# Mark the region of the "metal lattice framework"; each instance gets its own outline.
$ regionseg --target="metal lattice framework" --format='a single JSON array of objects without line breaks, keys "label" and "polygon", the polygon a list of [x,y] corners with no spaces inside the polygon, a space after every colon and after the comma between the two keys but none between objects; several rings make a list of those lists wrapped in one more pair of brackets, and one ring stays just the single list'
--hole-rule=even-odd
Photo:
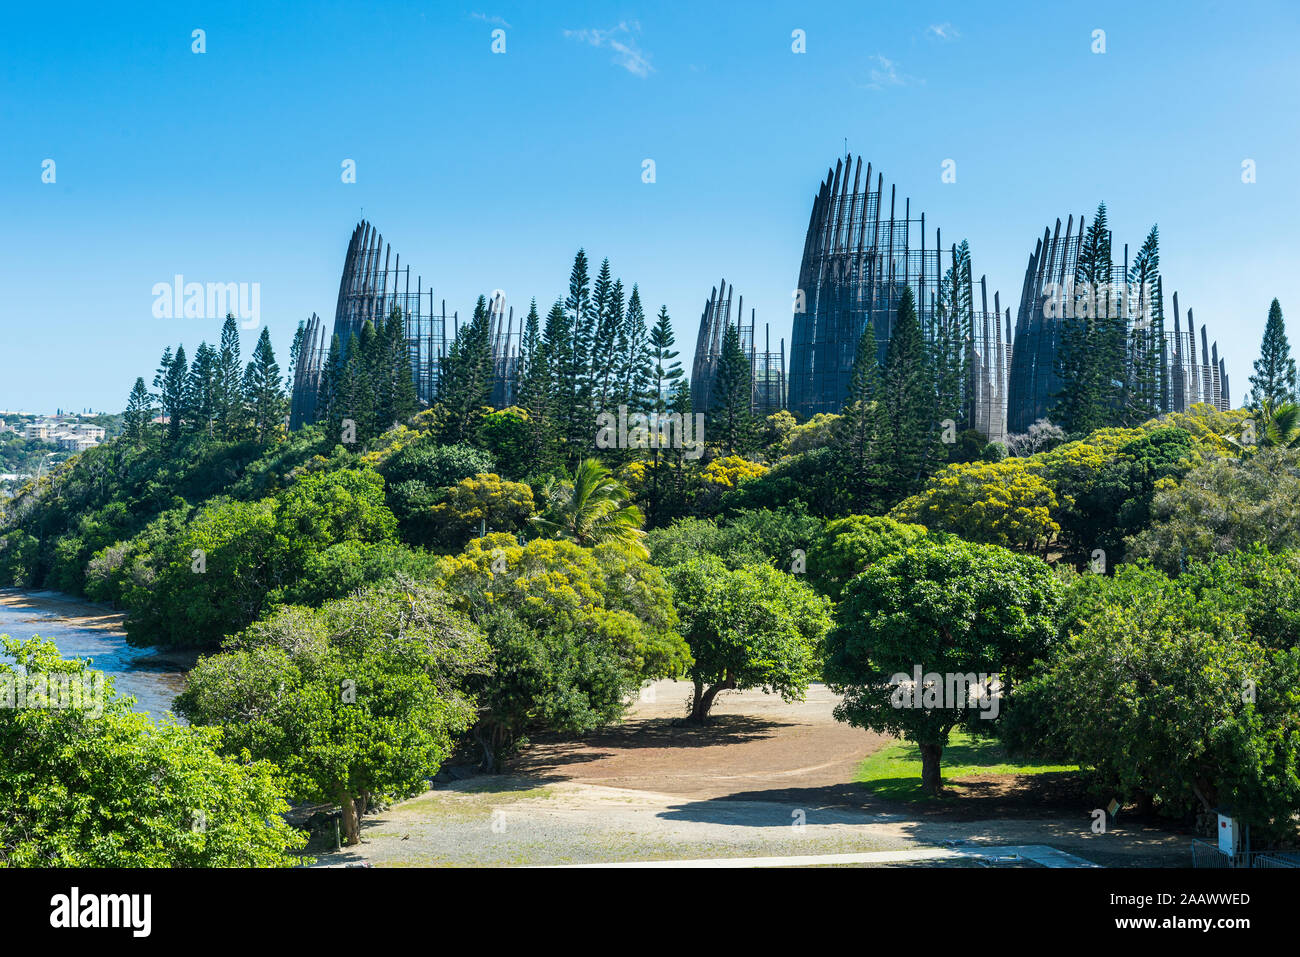
[{"label": "metal lattice framework", "polygon": [[[1056,368],[1066,323],[1079,320],[1062,315],[1053,306],[1079,275],[1079,258],[1086,230],[1085,217],[1068,216],[1063,235],[1061,219],[1045,230],[1028,260],[1015,329],[1015,349],[1011,360],[1006,429],[1013,433],[1023,433],[1037,420],[1048,418],[1064,385]],[[1177,293],[1173,294],[1174,331],[1164,328],[1163,286],[1158,277],[1150,300],[1126,295],[1115,297],[1115,315],[1123,319],[1127,335],[1132,335],[1135,322],[1150,322],[1150,340],[1142,348],[1158,350],[1157,412],[1183,411],[1201,401],[1225,411],[1231,407],[1228,377],[1216,343],[1209,345],[1206,326],[1201,325],[1201,357],[1198,362],[1192,311],[1188,310],[1186,332],[1182,327]],[[1123,261],[1112,265],[1109,277],[1113,289],[1127,289],[1129,258],[1127,245],[1123,246]]]},{"label": "metal lattice framework", "polygon": [[[494,408],[501,409],[513,404],[517,393],[522,334],[522,324],[516,329],[513,318],[513,307],[504,307],[503,299],[495,296],[490,304],[489,319],[489,337],[491,345],[493,372],[493,383],[490,402]],[[505,317],[504,324],[501,317],[504,311]]]},{"label": "metal lattice framework", "polygon": [[1013,352],[1011,333],[1011,311],[1009,307],[1003,313],[999,293],[994,291],[994,310],[989,312],[986,277],[980,276],[980,309],[972,312],[970,324],[972,339],[969,355],[969,425],[992,443],[1005,440],[1007,430],[1008,378]]},{"label": "metal lattice framework", "polygon": [[[333,335],[338,335],[344,359],[353,336],[359,337],[366,321],[382,326],[394,308],[401,309],[413,381],[420,401],[428,405],[436,399],[440,381],[440,369],[451,342],[448,319],[454,331],[458,315],[447,316],[445,299],[436,305],[432,288],[425,288],[419,275],[412,290],[410,266],[404,266],[372,225],[363,220],[355,227],[346,252],[333,325]],[[296,427],[313,423],[316,417],[316,396],[329,350],[321,321],[314,316],[305,331],[303,348],[295,373],[291,426]]]},{"label": "metal lattice framework", "polygon": [[296,429],[315,421],[321,376],[328,350],[325,328],[321,319],[314,313],[305,324],[294,371],[294,378],[291,389],[291,405],[290,428]]},{"label": "metal lattice framework", "polygon": [[1201,358],[1198,363],[1193,311],[1187,309],[1187,330],[1182,330],[1178,297],[1176,291],[1172,297],[1175,328],[1170,336],[1169,355],[1170,411],[1185,411],[1195,403],[1207,403],[1222,411],[1231,409],[1230,384],[1224,361],[1218,354],[1217,341],[1207,346],[1208,335],[1206,325],[1200,326]]},{"label": "metal lattice framework", "polygon": [[[872,184],[872,166],[848,156],[827,173],[813,205],[799,274],[789,372],[789,408],[801,416],[840,411],[847,396],[857,346],[868,321],[872,323],[878,361],[884,361],[903,291],[912,288],[923,336],[932,342],[944,301],[943,281],[956,256],[955,246],[944,249],[939,229],[928,245],[924,214],[913,219],[907,197],[900,202],[893,185],[886,196],[882,172]],[[966,415],[962,427],[973,427],[989,438],[1005,434],[1006,376],[1010,360],[1010,342],[1003,339],[999,304],[989,313],[985,281],[981,279],[982,307],[978,312],[971,308],[961,319],[967,351],[967,393],[959,398]]]},{"label": "metal lattice framework", "polygon": [[701,317],[692,367],[691,384],[692,401],[697,409],[708,410],[713,406],[718,362],[722,353],[723,336],[727,328],[734,325],[738,331],[741,348],[749,358],[751,370],[752,406],[755,415],[764,416],[785,408],[786,390],[784,340],[780,340],[778,352],[773,352],[770,347],[770,330],[765,323],[765,349],[757,351],[755,337],[756,311],[752,308],[747,321],[743,309],[743,296],[737,297],[736,319],[732,322],[732,301],[736,291],[724,279],[711,292]]},{"label": "metal lattice framework", "polygon": [[1056,394],[1061,389],[1061,380],[1056,370],[1056,357],[1060,348],[1061,324],[1046,317],[1047,286],[1063,285],[1067,276],[1075,277],[1084,228],[1074,231],[1074,216],[1069,216],[1065,234],[1061,236],[1061,220],[1056,220],[1055,232],[1047,228],[1029,258],[1020,300],[1015,330],[1016,349],[1011,364],[1008,411],[1008,431],[1022,434],[1035,422],[1047,416]]}]

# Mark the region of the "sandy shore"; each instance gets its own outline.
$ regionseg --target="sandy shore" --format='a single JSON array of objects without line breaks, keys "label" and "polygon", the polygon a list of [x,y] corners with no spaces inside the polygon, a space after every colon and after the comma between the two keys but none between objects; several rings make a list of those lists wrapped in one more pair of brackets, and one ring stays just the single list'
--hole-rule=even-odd
[{"label": "sandy shore", "polygon": [[[115,610],[107,606],[53,590],[29,591],[17,589],[0,589],[0,607],[42,614],[41,620],[54,620],[70,626],[106,632],[125,637],[126,613]],[[137,664],[171,666],[186,670],[193,667],[198,657],[198,652],[182,649],[160,649],[136,659]]]},{"label": "sandy shore", "polygon": [[52,590],[30,591],[15,589],[0,589],[0,605],[16,609],[57,615],[60,621],[79,627],[109,631],[124,635],[125,613],[116,611],[106,606]]}]

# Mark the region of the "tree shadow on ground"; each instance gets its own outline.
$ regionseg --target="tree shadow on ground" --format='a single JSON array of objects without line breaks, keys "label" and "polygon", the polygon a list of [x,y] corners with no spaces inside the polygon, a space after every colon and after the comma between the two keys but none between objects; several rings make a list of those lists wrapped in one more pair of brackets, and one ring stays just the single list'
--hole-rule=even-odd
[{"label": "tree shadow on ground", "polygon": [[589,761],[610,755],[596,752],[603,748],[622,750],[708,747],[738,744],[773,737],[781,729],[796,726],[792,723],[743,715],[718,715],[705,724],[693,724],[682,718],[643,718],[578,738],[556,735],[539,735],[532,738],[529,747],[511,759],[509,766],[510,771],[526,772],[572,761]]},{"label": "tree shadow on ground", "polygon": [[[976,797],[927,804],[889,800],[856,783],[807,788],[798,787],[744,791],[717,798],[686,801],[671,806],[657,815],[666,820],[741,827],[784,828],[800,823],[810,826],[890,824],[909,840],[928,845],[978,846],[1028,843],[1070,846],[1071,851],[1102,866],[1146,867],[1157,866],[1184,866],[1191,861],[1186,846],[1187,830],[1176,822],[1123,815],[1121,821],[1113,821],[1106,836],[1090,833],[1092,800],[1083,798],[1082,782],[1066,780],[1075,774],[1062,771],[1045,789],[1022,785],[1009,794],[987,792],[982,785],[997,790],[999,782],[971,782]],[[962,825],[978,823],[974,829],[962,831]]]},{"label": "tree shadow on ground", "polygon": [[1027,813],[1065,808],[1077,808],[1086,804],[1095,805],[1095,799],[1089,797],[1086,779],[1081,772],[1062,771],[1020,775],[977,772],[944,778],[942,795],[935,797],[923,793],[919,777],[912,775],[877,779],[856,785],[887,801],[896,802],[914,812],[935,809],[986,816],[991,813]]},{"label": "tree shadow on ground", "polygon": [[[1064,814],[1079,815],[1094,806],[1096,800],[1088,797],[1083,777],[1075,772],[1056,772],[1033,775],[1001,775],[946,781],[943,797],[900,801],[899,794],[910,795],[919,791],[919,782],[913,777],[877,780],[869,786],[855,782],[816,787],[767,788],[682,803],[669,809],[664,816],[675,819],[719,824],[737,817],[736,804],[777,803],[804,809],[811,816],[814,811],[842,815],[845,823],[864,823],[863,815],[904,816],[910,818],[958,821],[1010,816],[1021,818],[1057,818]],[[771,815],[770,826],[789,826],[789,813]],[[752,810],[743,813],[764,817]]]}]

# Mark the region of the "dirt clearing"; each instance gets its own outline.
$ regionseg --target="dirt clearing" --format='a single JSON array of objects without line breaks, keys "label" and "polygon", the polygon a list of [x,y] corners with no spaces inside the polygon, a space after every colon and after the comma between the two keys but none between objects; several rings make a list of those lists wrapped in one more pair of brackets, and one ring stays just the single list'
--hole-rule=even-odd
[{"label": "dirt clearing", "polygon": [[754,691],[719,696],[712,724],[701,729],[681,722],[689,684],[663,681],[649,688],[621,726],[576,742],[540,739],[509,763],[506,775],[474,777],[443,785],[364,820],[360,847],[318,855],[322,865],[368,862],[378,866],[562,864],[881,852],[924,847],[1047,845],[1109,867],[1187,863],[1187,837],[1122,821],[1103,836],[1091,833],[1090,803],[1071,776],[1033,785],[1010,776],[970,781],[955,789],[961,800],[930,805],[883,801],[852,779],[860,761],[893,739],[845,726],[832,718],[837,697],[822,685],[813,685],[805,701],[789,703]]}]

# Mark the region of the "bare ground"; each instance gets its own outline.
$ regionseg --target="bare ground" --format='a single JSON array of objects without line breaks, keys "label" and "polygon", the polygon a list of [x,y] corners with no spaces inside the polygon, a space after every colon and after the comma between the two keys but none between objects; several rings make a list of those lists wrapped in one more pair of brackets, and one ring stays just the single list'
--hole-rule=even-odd
[{"label": "bare ground", "polygon": [[702,729],[681,722],[688,684],[660,681],[621,726],[579,741],[537,740],[510,764],[505,775],[472,777],[441,786],[366,819],[360,847],[318,854],[320,864],[394,866],[551,864],[845,853],[943,846],[1049,845],[1107,867],[1189,864],[1188,836],[1132,821],[1113,822],[1105,835],[1092,834],[1090,810],[1096,806],[1073,775],[985,776],[947,782],[956,800],[926,805],[885,801],[852,780],[860,760],[893,740],[835,722],[830,712],[837,699],[825,686],[813,685],[806,701],[790,703],[754,691],[720,696],[712,723]]}]

